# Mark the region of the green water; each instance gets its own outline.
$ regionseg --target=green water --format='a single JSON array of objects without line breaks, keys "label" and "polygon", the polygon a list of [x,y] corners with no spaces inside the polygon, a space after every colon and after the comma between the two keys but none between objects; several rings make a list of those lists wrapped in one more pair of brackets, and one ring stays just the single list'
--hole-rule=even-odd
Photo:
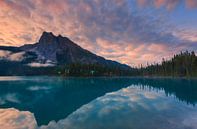
[{"label": "green water", "polygon": [[170,79],[130,78],[71,78],[49,77],[0,77],[0,109],[4,109],[13,108],[22,111],[28,111],[34,114],[38,126],[49,128],[51,127],[55,128],[92,129],[161,129],[197,129],[197,80],[193,79]]}]

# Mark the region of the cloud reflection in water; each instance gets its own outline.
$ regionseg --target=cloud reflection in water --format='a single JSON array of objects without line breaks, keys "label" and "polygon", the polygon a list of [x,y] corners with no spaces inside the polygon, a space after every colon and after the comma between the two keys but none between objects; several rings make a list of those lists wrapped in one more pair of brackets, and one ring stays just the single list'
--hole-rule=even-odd
[{"label": "cloud reflection in water", "polygon": [[75,112],[65,119],[60,121],[56,123],[53,121],[49,123],[49,125],[41,127],[43,129],[52,128],[56,128],[87,129],[101,129],[105,128],[116,129],[123,128],[134,129],[132,128],[139,129],[137,128],[144,129],[150,128],[154,129],[158,128],[163,129],[170,128],[176,129],[180,129],[189,128],[193,129],[197,127],[196,120],[197,116],[197,112],[196,108],[177,102],[171,97],[166,97],[164,91],[163,93],[159,93],[152,91],[142,90],[139,88],[129,87],[123,89],[116,92],[109,93],[102,97],[100,97],[86,105],[83,106]]},{"label": "cloud reflection in water", "polygon": [[[8,127],[12,129],[13,125],[21,125],[17,123],[22,121],[21,127],[29,127],[28,121],[31,121],[31,128],[52,129],[63,129],[67,128],[72,129],[102,129],[106,128],[115,129],[125,128],[130,129],[145,129],[150,128],[154,129],[158,128],[163,129],[183,129],[188,128],[193,129],[197,128],[197,122],[196,124],[197,116],[197,108],[190,105],[187,105],[174,99],[173,96],[166,96],[164,92],[149,91],[149,90],[131,86],[132,87],[124,88],[115,92],[108,93],[105,95],[96,99],[89,103],[83,106],[73,113],[66,118],[59,121],[58,122],[52,121],[47,125],[39,127],[38,128],[34,116],[30,112],[26,113],[15,110],[14,117],[8,112],[14,112],[14,109],[1,109],[0,115],[2,115],[2,111],[7,111],[9,115],[5,119],[9,121],[12,120],[12,124]],[[0,117],[0,123],[5,122],[4,117]],[[18,115],[17,119],[13,120],[13,118],[17,116],[16,111]],[[21,119],[18,122],[18,116]],[[25,116],[21,118],[21,114]],[[9,125],[5,125],[6,128]],[[2,123],[2,127],[4,127]]]}]

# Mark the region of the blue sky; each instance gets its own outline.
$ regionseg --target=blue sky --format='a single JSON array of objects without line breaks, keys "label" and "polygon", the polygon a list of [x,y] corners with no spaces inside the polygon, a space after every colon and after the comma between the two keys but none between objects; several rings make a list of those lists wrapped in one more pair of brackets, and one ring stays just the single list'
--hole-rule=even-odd
[{"label": "blue sky", "polygon": [[197,9],[195,8],[191,9],[193,8],[189,8],[185,7],[186,6],[182,3],[181,5],[176,7],[174,10],[169,13],[169,14],[171,21],[179,27],[190,28],[197,29],[197,23],[196,25],[197,17]]}]

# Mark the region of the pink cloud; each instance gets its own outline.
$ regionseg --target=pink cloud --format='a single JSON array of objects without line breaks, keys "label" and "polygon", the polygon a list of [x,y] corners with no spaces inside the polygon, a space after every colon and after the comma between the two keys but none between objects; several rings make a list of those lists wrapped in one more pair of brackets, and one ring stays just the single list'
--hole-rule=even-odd
[{"label": "pink cloud", "polygon": [[[158,56],[157,60],[162,56],[167,56],[172,54],[170,48],[176,47],[176,45],[172,44],[172,41],[176,41],[181,44],[180,36],[175,36],[170,33],[165,32],[165,26],[157,16],[153,14],[155,17],[153,21],[148,14],[137,13],[139,12],[133,9],[128,5],[126,0],[94,0],[90,1],[82,0],[75,1],[75,0],[52,0],[24,0],[16,1],[0,0],[0,45],[11,45],[18,46],[29,43],[34,43],[38,41],[40,36],[43,31],[51,31],[57,35],[61,34],[68,37],[81,46],[99,55],[106,57],[106,58],[115,60],[132,65],[145,64],[147,60],[151,62],[153,60],[145,57],[145,55],[154,55],[154,59]],[[169,9],[173,8],[180,2],[177,0],[138,0],[138,3],[143,7],[147,5],[151,6],[151,4],[158,8],[163,6]],[[187,6],[195,5],[195,1],[187,0]],[[163,30],[158,33],[159,29]],[[171,27],[170,31],[174,31]],[[187,49],[187,46],[182,47]]]},{"label": "pink cloud", "polygon": [[160,6],[165,5],[166,1],[167,0],[155,0],[154,4],[155,4],[156,7],[162,7]]},{"label": "pink cloud", "polygon": [[9,108],[7,109],[0,109],[0,127],[6,129],[6,128],[9,129],[23,129],[27,128],[29,129],[33,129],[37,128],[37,124],[35,118],[33,114],[27,111],[20,111],[13,108]]},{"label": "pink cloud", "polygon": [[196,8],[197,6],[197,0],[186,0],[186,3],[188,7],[192,8]]},{"label": "pink cloud", "polygon": [[[120,62],[125,63],[132,66],[140,66],[138,65],[142,64],[146,65],[148,61],[150,64],[156,62],[161,62],[162,58],[167,58],[172,57],[169,55],[173,55],[172,51],[166,45],[162,44],[153,43],[149,45],[147,44],[143,44],[143,43],[136,46],[137,45],[131,45],[136,43],[120,43],[110,42],[106,40],[102,39],[97,39],[97,49],[99,49],[98,54],[107,58],[107,59],[116,60]],[[175,53],[178,51],[174,52]]]},{"label": "pink cloud", "polygon": [[[137,0],[138,4],[141,6],[146,6],[148,2],[147,0]],[[149,2],[150,2],[150,1],[149,0]]]},{"label": "pink cloud", "polygon": [[11,15],[14,13],[18,13],[18,14],[23,16],[26,17],[30,17],[31,13],[30,15],[30,9],[27,7],[31,7],[31,6],[26,7],[26,4],[29,4],[30,5],[30,3],[26,2],[23,0],[21,2],[11,1],[5,0],[1,0],[0,3],[1,8],[0,10],[8,12],[10,11],[14,12],[11,14],[10,12],[10,16]]},{"label": "pink cloud", "polygon": [[[154,6],[158,8],[162,6],[166,7],[168,10],[172,10],[173,9],[179,4],[183,1],[180,0],[137,0],[138,4],[141,6],[145,6],[149,5],[148,6],[153,4]],[[184,0],[186,4],[186,6],[190,8],[194,8],[197,7],[197,1],[195,0]]]}]

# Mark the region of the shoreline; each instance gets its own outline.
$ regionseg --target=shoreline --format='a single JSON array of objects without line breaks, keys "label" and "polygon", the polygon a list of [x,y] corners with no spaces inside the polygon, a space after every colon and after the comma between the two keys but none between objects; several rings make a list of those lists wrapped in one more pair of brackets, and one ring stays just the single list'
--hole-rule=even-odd
[{"label": "shoreline", "polygon": [[168,76],[64,76],[48,75],[8,75],[2,76],[1,74],[0,78],[7,77],[53,77],[68,78],[138,78],[153,79],[197,79],[197,77],[184,77]]}]

